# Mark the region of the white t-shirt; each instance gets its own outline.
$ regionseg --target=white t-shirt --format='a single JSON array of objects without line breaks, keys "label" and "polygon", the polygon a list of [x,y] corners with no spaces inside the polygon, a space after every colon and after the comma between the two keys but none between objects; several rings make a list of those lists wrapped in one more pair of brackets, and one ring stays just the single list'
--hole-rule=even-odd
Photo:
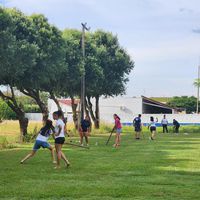
[{"label": "white t-shirt", "polygon": [[44,136],[39,133],[36,139],[37,140],[45,142],[47,142],[47,141],[52,133],[51,129],[50,131],[49,129],[48,131],[45,136]]},{"label": "white t-shirt", "polygon": [[61,127],[61,131],[59,135],[54,137],[56,138],[61,137],[65,137],[64,128],[65,130],[65,125],[63,121],[64,120],[59,119],[56,121],[55,128],[55,133],[57,134],[59,131],[59,125]]},{"label": "white t-shirt", "polygon": [[156,127],[156,122],[152,121],[150,121],[149,126],[152,127]]},{"label": "white t-shirt", "polygon": [[168,124],[168,120],[165,118],[163,118],[161,122],[163,125],[167,125]]}]

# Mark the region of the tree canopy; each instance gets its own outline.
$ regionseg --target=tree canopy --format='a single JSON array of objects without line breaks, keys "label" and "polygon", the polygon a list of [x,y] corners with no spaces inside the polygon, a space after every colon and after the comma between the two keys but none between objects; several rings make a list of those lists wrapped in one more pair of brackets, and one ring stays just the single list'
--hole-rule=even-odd
[{"label": "tree canopy", "polygon": [[[85,73],[86,85],[86,110],[93,120],[97,128],[99,125],[99,98],[102,96],[115,96],[125,94],[128,75],[134,67],[134,63],[124,48],[120,45],[117,37],[111,33],[100,30],[94,32],[86,33],[85,53],[86,51],[85,59],[82,55],[81,42],[82,35],[81,31],[73,29],[67,29],[62,32],[57,28],[49,23],[45,16],[38,14],[28,16],[15,9],[6,9],[0,8],[0,57],[1,61],[0,66],[0,84],[9,86],[11,91],[10,95],[6,96],[1,90],[0,93],[2,98],[18,115],[25,118],[23,108],[16,99],[15,93],[15,89],[34,99],[46,119],[48,116],[47,104],[43,101],[41,94],[45,92],[56,102],[59,108],[57,97],[70,97],[73,102],[76,97],[80,98],[80,90],[81,76]],[[77,106],[73,108],[74,104],[72,103],[72,108],[75,115]],[[91,98],[95,98],[95,107],[92,103]]]}]

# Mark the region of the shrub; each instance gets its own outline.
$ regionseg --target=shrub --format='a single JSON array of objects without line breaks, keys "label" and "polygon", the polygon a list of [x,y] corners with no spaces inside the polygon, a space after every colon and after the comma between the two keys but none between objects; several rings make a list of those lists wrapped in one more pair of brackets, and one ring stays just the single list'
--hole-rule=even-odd
[{"label": "shrub", "polygon": [[2,100],[0,100],[0,121],[1,119],[4,120],[17,119],[17,117],[15,113],[7,104],[8,103],[6,103]]}]

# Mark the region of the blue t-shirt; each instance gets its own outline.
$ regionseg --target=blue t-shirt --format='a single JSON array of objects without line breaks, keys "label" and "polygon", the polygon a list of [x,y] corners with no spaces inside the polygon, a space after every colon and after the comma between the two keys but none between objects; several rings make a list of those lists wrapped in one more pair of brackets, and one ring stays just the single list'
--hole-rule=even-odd
[{"label": "blue t-shirt", "polygon": [[141,125],[141,118],[140,117],[136,117],[133,121],[133,126],[136,127],[140,127]]},{"label": "blue t-shirt", "polygon": [[81,125],[82,130],[83,132],[87,132],[89,127],[90,127],[90,121],[86,120],[82,120]]}]

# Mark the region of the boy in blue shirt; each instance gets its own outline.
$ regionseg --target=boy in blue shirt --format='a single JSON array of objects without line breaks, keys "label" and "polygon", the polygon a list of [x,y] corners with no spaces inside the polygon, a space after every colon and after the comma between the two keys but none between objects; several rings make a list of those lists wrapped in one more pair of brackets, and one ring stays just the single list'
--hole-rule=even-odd
[{"label": "boy in blue shirt", "polygon": [[137,117],[133,120],[133,124],[135,131],[135,139],[139,140],[140,139],[140,135],[142,128],[141,118],[141,114],[139,114],[138,117]]}]

